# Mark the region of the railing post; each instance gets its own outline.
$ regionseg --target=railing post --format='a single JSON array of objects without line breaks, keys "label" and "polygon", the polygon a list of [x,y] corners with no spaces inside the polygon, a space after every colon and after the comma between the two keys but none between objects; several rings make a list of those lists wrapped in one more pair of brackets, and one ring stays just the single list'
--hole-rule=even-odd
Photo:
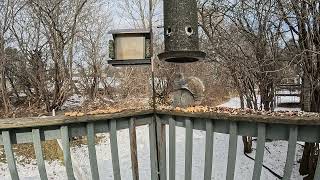
[{"label": "railing post", "polygon": [[158,180],[159,178],[159,174],[158,176],[159,171],[158,166],[159,168],[158,160],[157,143],[156,123],[156,119],[154,115],[152,118],[151,124],[149,126],[149,138],[150,150],[150,154],[151,172],[151,179],[154,180]]},{"label": "railing post", "polygon": [[229,147],[228,158],[227,171],[227,175],[226,179],[228,180],[232,180],[234,179],[235,169],[236,159],[237,147],[238,135],[237,137],[238,131],[238,129],[237,122],[232,122],[231,120],[229,130],[230,137],[229,138]]},{"label": "railing post", "polygon": [[34,148],[37,162],[38,168],[39,173],[41,180],[47,180],[47,174],[46,170],[45,165],[43,154],[42,148],[41,144],[40,131],[39,129],[32,129],[32,133]]},{"label": "railing post", "polygon": [[74,172],[73,171],[71,155],[70,149],[69,134],[68,126],[62,126],[61,129],[61,135],[63,151],[65,167],[66,167],[67,176],[68,180],[75,180]]},{"label": "railing post", "polygon": [[86,129],[87,127],[87,137],[88,145],[89,157],[91,172],[92,180],[99,180],[99,173],[97,161],[97,158],[95,144],[95,135],[94,124],[92,123],[88,123]]},{"label": "railing post", "polygon": [[167,175],[166,168],[166,125],[161,123],[161,119],[157,116],[156,118],[157,130],[158,154],[159,159],[158,163],[159,163],[160,176],[160,180],[166,180],[166,173]]},{"label": "railing post", "polygon": [[110,126],[109,124],[110,130],[110,137],[111,147],[112,161],[113,169],[114,179],[117,180],[121,180],[120,164],[119,161],[118,147],[117,138],[117,121],[115,120],[110,120]]},{"label": "railing post", "polygon": [[10,136],[10,132],[8,131],[2,131],[2,135],[4,147],[6,157],[8,164],[9,169],[11,177],[12,180],[19,180],[19,178],[16,165],[14,154],[12,149],[12,145]]},{"label": "railing post", "polygon": [[317,165],[316,168],[315,172],[314,179],[320,179],[320,155],[318,155]]},{"label": "railing post", "polygon": [[132,172],[133,180],[139,180],[139,170],[138,163],[137,152],[137,148],[136,131],[135,118],[130,118],[129,123],[130,146],[131,154]]},{"label": "railing post", "polygon": [[262,123],[259,123],[258,126],[258,137],[257,148],[255,158],[254,170],[252,180],[260,179],[262,169],[263,165],[264,150],[265,146],[266,129],[266,125]]},{"label": "railing post", "polygon": [[191,119],[187,118],[185,121],[186,132],[186,136],[185,153],[185,180],[191,180],[192,178],[192,162],[193,144],[193,122]]},{"label": "railing post", "polygon": [[175,173],[176,167],[175,169],[176,157],[176,148],[175,150],[176,142],[176,125],[175,121],[171,116],[169,119],[169,180],[175,180]]},{"label": "railing post", "polygon": [[214,132],[213,134],[214,129],[213,124],[213,120],[209,119],[207,119],[206,122],[206,136],[205,153],[205,165],[204,176],[204,180],[211,180],[212,173],[213,159],[213,148]]},{"label": "railing post", "polygon": [[289,180],[291,177],[293,167],[294,163],[296,148],[297,139],[298,133],[298,127],[294,125],[292,125],[290,126],[289,135],[288,148],[286,162],[284,171],[284,175],[283,180]]}]

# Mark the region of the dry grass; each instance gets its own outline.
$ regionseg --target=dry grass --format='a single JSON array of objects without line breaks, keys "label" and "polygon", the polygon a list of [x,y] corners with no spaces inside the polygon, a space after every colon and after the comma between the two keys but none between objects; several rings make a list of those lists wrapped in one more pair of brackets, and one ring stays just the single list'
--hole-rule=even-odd
[{"label": "dry grass", "polygon": [[[88,144],[87,139],[87,138],[88,137],[85,136],[81,137],[73,138],[71,142],[69,143],[71,143],[71,147],[81,146],[82,145],[86,145]],[[96,136],[95,141],[95,143],[96,145],[102,143],[103,137],[101,136]]]},{"label": "dry grass", "polygon": [[4,113],[4,109],[0,107],[0,118],[12,118],[29,117],[35,117],[39,116],[48,115],[48,114],[45,109],[36,107],[31,105],[32,106],[30,106],[26,104],[15,105],[14,111],[13,109],[7,114]]},{"label": "dry grass", "polygon": [[219,105],[222,104],[228,100],[232,97],[236,95],[234,94],[236,93],[230,92],[230,90],[222,86],[216,85],[216,86],[209,88],[206,89],[205,93],[205,97],[202,102],[201,105],[205,106],[209,106],[214,107]]},{"label": "dry grass", "polygon": [[[56,140],[52,140],[48,141],[42,142],[42,148],[44,155],[44,159],[49,161],[56,160],[63,161],[63,153],[58,144]],[[27,144],[23,144],[13,145],[13,150],[16,155],[22,157],[19,162],[19,163],[26,164],[30,164],[30,163],[33,159],[37,159],[35,157],[34,147],[33,149],[33,144],[29,143],[25,143]],[[4,149],[3,146],[0,146],[0,162],[6,162],[6,158],[4,153]]]},{"label": "dry grass", "polygon": [[[51,141],[46,141],[42,142],[42,148],[44,155],[44,159],[50,161],[57,160],[61,162],[63,162],[63,152],[60,147],[57,141],[55,140],[49,140]],[[36,159],[33,144],[29,143],[25,143],[27,144],[23,144],[13,145],[13,150],[16,155],[20,157],[18,163],[25,164],[30,164],[32,160]],[[87,145],[87,141],[86,137],[82,137],[84,138],[78,138],[71,140],[71,147],[79,146],[83,145]],[[6,163],[6,159],[3,146],[1,144],[0,149],[0,162]],[[95,138],[97,139],[95,140],[96,144],[98,144],[102,142],[103,137],[100,136]]]}]

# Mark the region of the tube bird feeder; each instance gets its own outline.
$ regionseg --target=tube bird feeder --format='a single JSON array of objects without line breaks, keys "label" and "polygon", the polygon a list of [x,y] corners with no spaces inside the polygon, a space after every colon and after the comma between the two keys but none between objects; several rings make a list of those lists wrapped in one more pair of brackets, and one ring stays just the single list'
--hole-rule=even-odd
[{"label": "tube bird feeder", "polygon": [[196,0],[164,0],[164,27],[165,51],[158,55],[159,59],[169,62],[178,63],[185,63],[198,61],[204,59],[206,55],[205,53],[199,50],[198,20],[197,9],[197,4]]}]

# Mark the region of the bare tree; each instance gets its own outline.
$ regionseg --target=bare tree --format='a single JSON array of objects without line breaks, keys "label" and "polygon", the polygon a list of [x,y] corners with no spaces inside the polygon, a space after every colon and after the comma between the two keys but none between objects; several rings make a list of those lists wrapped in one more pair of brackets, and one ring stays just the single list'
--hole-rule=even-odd
[{"label": "bare tree", "polygon": [[[283,21],[276,19],[275,8],[275,2],[267,0],[247,1],[212,1],[208,0],[199,2],[200,25],[205,35],[204,41],[208,57],[219,66],[223,67],[232,79],[240,98],[242,108],[246,107],[257,110],[259,109],[268,110],[273,110],[274,88],[275,84],[281,79],[278,69],[281,69],[280,56],[280,52],[281,47],[278,42],[283,32],[282,32],[278,25]],[[244,137],[245,148],[244,152],[251,153],[251,137]],[[261,98],[261,102],[258,102],[258,92]]]},{"label": "bare tree", "polygon": [[[121,0],[119,1],[115,4],[119,6],[119,13],[128,24],[135,28],[149,28],[149,20],[150,16],[149,11],[149,0]],[[153,11],[151,15],[153,17],[154,23],[155,24],[159,23],[157,17],[159,17],[157,13],[158,13],[159,9],[158,10],[160,0],[152,0],[152,6]]]},{"label": "bare tree", "polygon": [[12,19],[16,12],[16,9],[17,1],[5,0],[7,1],[3,1],[0,5],[0,89],[2,98],[1,99],[2,103],[4,107],[5,113],[6,114],[9,112],[10,108],[10,100],[9,98],[7,86],[6,71],[8,60],[5,53],[5,49],[7,44],[9,28],[12,22]]},{"label": "bare tree", "polygon": [[[319,83],[320,73],[320,36],[319,11],[320,3],[317,1],[309,1],[305,0],[303,1],[291,0],[289,1],[277,0],[277,3],[279,11],[279,15],[285,22],[288,27],[288,30],[291,36],[292,41],[297,50],[297,57],[301,59],[298,62],[303,70],[303,90],[302,109],[305,111],[320,112],[320,87]],[[318,144],[305,143],[305,146],[300,167],[300,174],[305,175],[309,175],[304,179],[313,179],[318,156],[319,146]],[[285,42],[289,40],[284,39]]]},{"label": "bare tree", "polygon": [[86,94],[88,94],[91,100],[95,100],[97,96],[99,88],[101,88],[104,81],[103,78],[109,79],[105,70],[107,59],[107,54],[105,53],[107,38],[108,25],[111,23],[110,14],[108,13],[104,13],[101,10],[102,7],[106,8],[107,7],[101,4],[98,6],[93,7],[87,11],[87,20],[81,24],[80,28],[80,32],[78,37],[79,41],[77,51],[83,56],[80,56],[81,60],[76,62],[78,68],[80,73],[80,77],[84,80],[82,84],[84,87]]},{"label": "bare tree", "polygon": [[43,1],[31,0],[27,3],[32,9],[33,12],[40,21],[43,27],[45,36],[48,41],[48,45],[50,50],[50,55],[53,62],[53,74],[54,90],[52,103],[50,105],[47,109],[48,110],[59,108],[61,106],[68,96],[68,92],[72,89],[72,74],[73,52],[74,40],[77,30],[78,22],[81,16],[81,13],[84,7],[88,0],[77,1],[73,1],[59,0],[53,2],[51,1]]}]

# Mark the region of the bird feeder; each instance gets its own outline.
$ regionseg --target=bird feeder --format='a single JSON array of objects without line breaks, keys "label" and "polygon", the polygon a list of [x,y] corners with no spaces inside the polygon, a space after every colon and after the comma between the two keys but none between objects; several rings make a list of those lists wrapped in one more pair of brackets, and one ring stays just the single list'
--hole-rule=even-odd
[{"label": "bird feeder", "polygon": [[180,63],[184,63],[193,62],[204,59],[206,55],[204,52],[199,51],[198,25],[197,4],[196,0],[164,0],[164,26],[165,52],[158,55],[159,59],[169,62]]},{"label": "bird feeder", "polygon": [[119,66],[142,65],[147,65],[151,64],[151,49],[150,51],[151,43],[151,37],[150,30],[142,29],[122,29],[120,30],[113,30],[108,33],[113,35],[113,40],[109,40],[109,57],[112,59],[107,62],[113,66]]}]

